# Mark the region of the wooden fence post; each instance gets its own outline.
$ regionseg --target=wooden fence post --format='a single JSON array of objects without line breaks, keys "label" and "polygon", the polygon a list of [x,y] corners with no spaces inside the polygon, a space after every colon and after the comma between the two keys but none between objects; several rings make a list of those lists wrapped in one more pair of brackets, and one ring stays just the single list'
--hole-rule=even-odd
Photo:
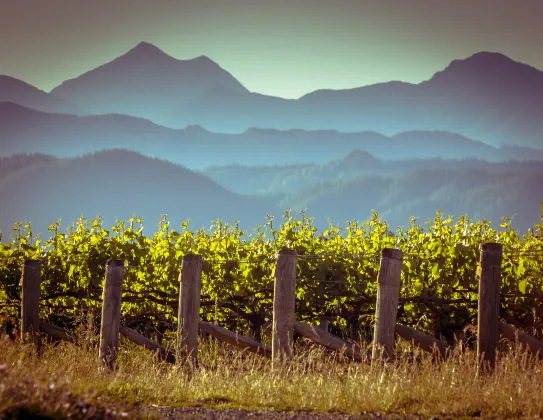
[{"label": "wooden fence post", "polygon": [[177,360],[190,361],[194,367],[198,367],[197,351],[200,310],[200,303],[202,268],[203,261],[201,255],[190,254],[183,256],[180,277],[179,275],[180,286],[178,316],[178,332],[177,341],[178,355]]},{"label": "wooden fence post", "polygon": [[272,334],[272,366],[282,362],[293,355],[294,314],[295,310],[296,282],[297,260],[297,255],[296,250],[282,249],[278,255],[274,272],[275,281],[274,288],[273,313]]},{"label": "wooden fence post", "polygon": [[394,344],[396,320],[397,315],[403,256],[402,250],[386,248],[382,250],[378,281],[378,288],[376,308],[376,314],[372,355],[372,359],[380,359],[383,350],[384,352],[383,357],[391,362],[394,357]]},{"label": "wooden fence post", "polygon": [[40,323],[39,314],[40,290],[41,282],[41,260],[25,260],[22,266],[21,289],[21,333],[23,342],[33,341],[39,347],[39,327]]},{"label": "wooden fence post", "polygon": [[102,298],[102,314],[100,336],[100,342],[99,357],[103,365],[109,369],[115,369],[118,344],[118,339],[120,322],[121,306],[122,286],[125,269],[123,261],[110,259],[107,262],[104,288]]},{"label": "wooden fence post", "polygon": [[499,337],[499,315],[501,276],[502,253],[502,244],[494,243],[481,244],[480,252],[480,267],[478,313],[477,340],[477,354],[479,362],[483,361],[490,369],[494,369],[496,358],[496,349]]}]

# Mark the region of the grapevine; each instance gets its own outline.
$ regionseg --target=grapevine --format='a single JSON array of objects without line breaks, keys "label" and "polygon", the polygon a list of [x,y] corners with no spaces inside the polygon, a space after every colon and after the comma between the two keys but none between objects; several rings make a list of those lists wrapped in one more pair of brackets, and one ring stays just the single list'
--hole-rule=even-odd
[{"label": "grapevine", "polygon": [[353,338],[370,339],[376,298],[379,256],[383,248],[400,248],[404,254],[398,321],[449,341],[476,319],[478,278],[477,267],[480,244],[487,242],[500,242],[503,247],[503,256],[500,315],[508,322],[513,322],[539,337],[543,314],[539,304],[543,291],[543,251],[542,224],[537,224],[523,236],[513,229],[510,219],[504,218],[498,231],[487,220],[475,221],[465,216],[454,219],[438,212],[433,220],[421,226],[415,218],[394,231],[376,212],[367,222],[350,221],[343,227],[331,223],[326,231],[318,232],[313,220],[302,213],[296,217],[287,212],[277,228],[274,218],[269,215],[267,223],[249,232],[240,229],[239,223],[228,224],[216,219],[209,229],[190,230],[190,219],[174,230],[164,215],[152,236],[145,236],[142,218],[134,217],[106,228],[101,217],[91,220],[80,218],[63,232],[58,221],[49,226],[49,239],[34,236],[30,223],[16,223],[9,238],[0,235],[0,315],[4,321],[17,318],[20,311],[20,289],[21,265],[26,258],[42,260],[41,317],[62,326],[78,329],[85,317],[99,318],[106,261],[111,258],[123,260],[127,266],[123,287],[122,317],[124,323],[149,334],[149,328],[164,334],[176,330],[181,256],[190,253],[200,254],[204,260],[201,300],[201,318],[232,330],[263,340],[272,318],[274,258],[285,247],[296,250],[299,255],[296,302],[296,317],[303,321],[315,323],[322,319],[330,320],[334,333]]}]

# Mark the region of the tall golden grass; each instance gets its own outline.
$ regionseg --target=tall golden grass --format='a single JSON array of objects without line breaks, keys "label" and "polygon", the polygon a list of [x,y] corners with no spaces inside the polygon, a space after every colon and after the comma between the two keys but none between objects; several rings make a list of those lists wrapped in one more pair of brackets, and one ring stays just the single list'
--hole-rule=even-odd
[{"label": "tall golden grass", "polygon": [[212,340],[203,340],[199,346],[199,369],[167,364],[158,360],[154,354],[126,342],[121,343],[116,371],[110,373],[100,368],[97,349],[84,349],[69,343],[48,344],[44,346],[40,355],[36,357],[31,346],[1,340],[0,346],[0,414],[27,406],[45,413],[65,413],[76,411],[82,416],[93,413],[99,418],[104,409],[119,416],[132,416],[136,413],[145,414],[141,409],[152,405],[169,406],[208,406],[230,408],[263,409],[343,413],[357,415],[376,412],[409,415],[461,417],[482,416],[533,418],[543,416],[543,363],[521,349],[500,354],[494,373],[477,375],[477,358],[472,350],[456,350],[448,360],[444,361],[405,346],[398,347],[395,363],[387,365],[351,362],[339,355],[306,343],[298,348],[294,359],[281,368],[272,368],[271,361]]}]

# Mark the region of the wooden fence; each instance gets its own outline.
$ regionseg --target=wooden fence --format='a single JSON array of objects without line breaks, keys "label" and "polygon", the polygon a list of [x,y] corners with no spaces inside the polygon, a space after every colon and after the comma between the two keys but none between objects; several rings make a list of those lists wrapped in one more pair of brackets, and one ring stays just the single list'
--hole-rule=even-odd
[{"label": "wooden fence", "polygon": [[[155,352],[164,360],[171,363],[188,362],[194,367],[198,367],[198,332],[202,331],[220,340],[272,359],[272,365],[280,365],[293,357],[294,331],[320,345],[338,351],[355,360],[368,362],[394,360],[395,334],[420,348],[446,357],[449,349],[447,344],[423,332],[396,323],[403,259],[402,251],[395,249],[383,249],[379,268],[374,333],[371,354],[364,351],[355,343],[347,341],[330,333],[326,329],[295,320],[295,306],[297,255],[293,250],[285,249],[278,254],[274,272],[275,282],[273,304],[272,343],[271,347],[220,327],[200,320],[200,296],[202,272],[202,256],[191,254],[183,256],[179,280],[180,284],[177,341],[175,355],[135,331],[120,324],[123,277],[125,273],[124,261],[111,260],[107,262],[103,297],[99,355],[102,365],[113,370],[116,364],[119,333],[135,343]],[[500,333],[511,340],[523,343],[531,352],[543,355],[543,342],[499,320],[502,249],[500,244],[488,243],[482,245],[480,255],[477,343],[477,353],[482,366],[492,369],[496,361],[496,349]],[[75,341],[66,330],[39,320],[41,261],[27,260],[23,262],[22,277],[21,332],[25,341],[33,340],[39,346],[39,331],[66,341]]]}]

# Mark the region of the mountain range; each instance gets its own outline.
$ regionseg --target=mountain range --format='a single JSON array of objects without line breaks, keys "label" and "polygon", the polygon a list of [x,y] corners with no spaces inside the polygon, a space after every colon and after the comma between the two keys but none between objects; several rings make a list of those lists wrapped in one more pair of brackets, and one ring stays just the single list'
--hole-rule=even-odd
[{"label": "mountain range", "polygon": [[294,100],[257,94],[248,90],[231,74],[206,56],[180,61],[144,41],[125,54],[45,92],[11,76],[0,76],[0,231],[7,233],[15,221],[31,221],[37,233],[61,217],[67,225],[82,215],[89,218],[101,215],[111,222],[138,214],[154,225],[165,212],[175,225],[190,217],[194,227],[206,227],[217,217],[229,222],[240,220],[246,229],[266,222],[266,214],[280,216],[286,210],[306,210],[319,228],[326,228],[329,219],[339,223],[368,218],[375,209],[393,226],[407,224],[411,215],[427,221],[438,210],[457,215],[466,214],[499,222],[501,216],[514,216],[514,227],[525,230],[539,222],[539,204],[543,198],[543,72],[497,53],[483,52],[455,61],[426,81],[416,84],[395,81],[345,90],[317,90]]},{"label": "mountain range", "polygon": [[207,228],[218,218],[230,224],[239,219],[241,228],[248,230],[267,222],[266,215],[273,215],[279,220],[286,209],[295,213],[302,210],[315,219],[315,226],[320,230],[327,229],[329,220],[344,226],[346,221],[368,219],[374,208],[392,227],[408,225],[410,215],[417,216],[422,223],[434,217],[437,210],[458,216],[467,214],[476,219],[486,218],[499,223],[501,216],[514,216],[514,227],[525,231],[539,219],[539,202],[543,196],[543,168],[540,162],[497,162],[492,164],[475,160],[468,160],[455,167],[455,161],[406,161],[395,169],[364,152],[356,151],[339,160],[320,165],[294,165],[279,167],[221,167],[197,172],[164,160],[154,159],[135,152],[116,149],[89,154],[75,158],[61,158],[39,154],[23,154],[0,158],[0,230],[6,239],[15,221],[31,221],[34,233],[47,233],[47,227],[59,218],[64,229],[81,216],[90,219],[103,215],[106,227],[113,225],[116,219],[126,220],[134,215],[143,217],[145,226],[152,230],[160,220],[161,214],[167,214],[173,228],[179,228],[181,221],[191,218],[190,229]]},{"label": "mountain range", "polygon": [[133,150],[149,156],[168,160],[194,169],[217,165],[239,164],[244,165],[269,165],[322,163],[341,158],[354,150],[364,150],[382,160],[398,160],[418,158],[440,158],[455,159],[474,158],[496,161],[515,159],[543,160],[543,150],[524,147],[496,147],[455,134],[447,132],[410,131],[389,137],[375,132],[345,133],[329,130],[312,131],[296,130],[250,129],[240,134],[211,133],[199,126],[191,126],[185,129],[173,129],[155,124],[148,120],[117,114],[86,116],[46,113],[30,109],[11,103],[0,103],[0,155],[6,156],[17,153],[46,153],[61,157],[72,157],[104,149],[121,148]]},{"label": "mountain range", "polygon": [[[455,60],[428,80],[417,84],[391,82],[343,90],[319,90],[293,100],[263,95],[249,91],[232,75],[205,55],[187,61],[175,59],[149,43],[141,42],[126,54],[59,85],[48,94],[25,85],[26,97],[20,100],[9,93],[15,90],[6,78],[0,86],[0,101],[16,103],[32,109],[51,112],[66,112],[81,115],[117,113],[148,119],[158,124],[174,128],[184,128],[190,125],[199,125],[210,131],[229,133],[241,133],[253,127],[280,130],[334,130],[342,132],[373,131],[389,136],[408,131],[447,131],[494,145],[505,144],[543,148],[543,71],[515,61],[499,53],[481,52],[464,59]],[[24,82],[12,80],[14,86]]]}]

